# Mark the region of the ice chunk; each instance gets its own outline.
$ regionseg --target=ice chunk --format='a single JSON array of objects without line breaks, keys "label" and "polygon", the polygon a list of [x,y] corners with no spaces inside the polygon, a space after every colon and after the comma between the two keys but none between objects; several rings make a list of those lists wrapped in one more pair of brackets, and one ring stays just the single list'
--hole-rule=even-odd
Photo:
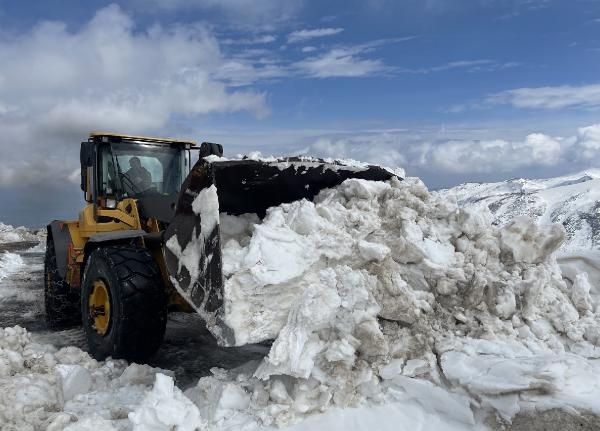
[{"label": "ice chunk", "polygon": [[366,241],[362,240],[358,242],[359,252],[363,258],[367,261],[373,260],[378,261],[382,261],[390,253],[390,249],[386,245],[373,243]]},{"label": "ice chunk", "polygon": [[588,279],[588,274],[585,272],[576,275],[575,280],[572,287],[571,297],[576,308],[581,312],[591,311],[593,302],[590,294],[591,286]]},{"label": "ice chunk", "polygon": [[430,369],[429,363],[423,359],[412,359],[408,360],[403,370],[403,375],[410,377],[414,377],[428,372]]},{"label": "ice chunk", "polygon": [[118,378],[119,383],[122,385],[152,385],[156,378],[156,374],[159,373],[172,376],[173,372],[151,367],[147,365],[133,363],[128,366]]},{"label": "ice chunk", "polygon": [[389,380],[402,373],[404,363],[404,359],[392,359],[390,363],[380,367],[379,371],[379,375],[384,379]]},{"label": "ice chunk", "polygon": [[15,273],[25,266],[25,264],[22,258],[19,254],[8,252],[4,252],[0,257],[0,281],[10,275]]},{"label": "ice chunk", "polygon": [[195,431],[206,427],[205,421],[201,417],[198,408],[174,386],[174,382],[171,377],[161,374],[157,374],[155,383],[153,388],[146,396],[138,408],[133,412],[129,414],[129,420],[132,422],[134,431],[163,431],[167,430],[178,431]]},{"label": "ice chunk", "polygon": [[501,248],[514,262],[535,263],[539,263],[544,260],[562,244],[566,236],[565,228],[560,224],[556,224],[545,226],[538,226],[533,219],[523,216],[519,216],[514,219],[503,228],[501,232]]},{"label": "ice chunk", "polygon": [[200,215],[201,221],[201,231],[205,233],[205,235],[209,235],[210,233],[219,222],[219,214],[218,209],[219,207],[217,190],[214,184],[209,187],[202,189],[192,203],[192,209],[194,213]]},{"label": "ice chunk", "polygon": [[77,395],[88,392],[92,386],[92,378],[90,372],[82,366],[78,365],[57,365],[56,370],[60,384],[63,403],[72,399]]}]

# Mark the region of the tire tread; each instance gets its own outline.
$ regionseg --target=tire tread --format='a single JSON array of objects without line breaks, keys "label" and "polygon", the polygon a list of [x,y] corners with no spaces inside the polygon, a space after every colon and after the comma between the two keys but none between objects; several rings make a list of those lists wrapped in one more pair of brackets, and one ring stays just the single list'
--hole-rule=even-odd
[{"label": "tire tread", "polygon": [[[112,351],[94,351],[95,344],[89,342],[89,336],[95,337],[94,333],[88,334],[88,341],[93,356],[102,359],[107,356],[137,361],[144,361],[158,349],[162,341],[166,326],[166,315],[167,311],[164,286],[158,265],[148,250],[134,246],[124,245],[118,245],[100,248],[94,251],[90,257],[89,265],[93,264],[92,259],[103,259],[115,276],[118,286],[109,286],[113,302],[118,300],[121,313],[117,321],[112,322],[114,333]],[[86,312],[85,304],[82,304],[82,311]]]},{"label": "tire tread", "polygon": [[45,256],[44,281],[44,300],[47,324],[52,329],[64,329],[81,325],[80,290],[72,288],[60,275],[58,272],[54,242],[51,236],[48,236]]}]

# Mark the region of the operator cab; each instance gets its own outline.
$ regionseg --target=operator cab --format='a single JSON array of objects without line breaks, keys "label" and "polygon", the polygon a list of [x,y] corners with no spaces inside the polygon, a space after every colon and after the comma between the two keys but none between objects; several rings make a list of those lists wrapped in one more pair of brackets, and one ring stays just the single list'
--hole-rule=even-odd
[{"label": "operator cab", "polygon": [[85,194],[86,201],[94,204],[101,208],[115,208],[118,202],[127,198],[137,199],[141,207],[158,214],[146,214],[161,219],[171,217],[170,207],[175,200],[189,169],[189,152],[196,144],[190,141],[186,141],[105,133],[91,133],[89,140],[81,144],[81,187]]}]

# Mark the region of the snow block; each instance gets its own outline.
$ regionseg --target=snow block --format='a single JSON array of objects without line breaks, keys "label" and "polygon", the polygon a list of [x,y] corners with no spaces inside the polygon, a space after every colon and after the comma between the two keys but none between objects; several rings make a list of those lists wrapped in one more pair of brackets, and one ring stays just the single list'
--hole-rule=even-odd
[{"label": "snow block", "polygon": [[57,380],[59,383],[61,391],[63,403],[73,399],[76,395],[88,392],[92,386],[92,378],[90,372],[82,366],[78,365],[65,365],[61,364],[56,366]]}]

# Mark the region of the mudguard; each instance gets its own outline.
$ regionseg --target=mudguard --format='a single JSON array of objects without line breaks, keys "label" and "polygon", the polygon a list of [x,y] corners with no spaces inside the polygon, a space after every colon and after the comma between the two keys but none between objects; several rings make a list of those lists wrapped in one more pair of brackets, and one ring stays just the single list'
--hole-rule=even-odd
[{"label": "mudguard", "polygon": [[175,215],[165,233],[165,259],[170,278],[176,289],[206,321],[209,327],[222,345],[230,345],[235,341],[232,332],[222,321],[223,289],[222,261],[219,224],[219,212],[237,215],[245,213],[255,213],[262,218],[269,207],[302,199],[312,200],[321,190],[339,185],[348,178],[382,181],[390,179],[394,174],[380,167],[367,165],[347,165],[340,162],[326,162],[320,159],[288,158],[265,161],[255,160],[244,160],[228,161],[211,156],[196,163],[183,185],[179,196]]},{"label": "mudguard", "polygon": [[48,238],[51,238],[54,243],[57,267],[60,277],[64,279],[66,277],[68,260],[68,254],[69,246],[72,241],[68,226],[65,222],[55,220],[47,226],[47,230]]}]

